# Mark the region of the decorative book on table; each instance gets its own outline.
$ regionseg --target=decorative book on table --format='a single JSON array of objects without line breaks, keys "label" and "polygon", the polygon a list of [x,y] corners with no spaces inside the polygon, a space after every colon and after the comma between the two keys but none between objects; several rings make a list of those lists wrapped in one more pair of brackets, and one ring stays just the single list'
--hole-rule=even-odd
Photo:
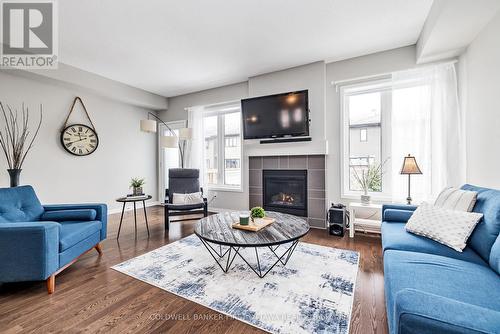
[{"label": "decorative book on table", "polygon": [[233,229],[234,228],[239,229],[256,232],[271,224],[275,222],[275,219],[270,217],[266,217],[262,218],[256,218],[250,219],[249,224],[247,225],[242,225],[238,222],[232,224]]},{"label": "decorative book on table", "polygon": [[144,194],[140,195],[127,194],[126,198],[132,200],[139,199],[143,199],[147,198],[147,195]]}]

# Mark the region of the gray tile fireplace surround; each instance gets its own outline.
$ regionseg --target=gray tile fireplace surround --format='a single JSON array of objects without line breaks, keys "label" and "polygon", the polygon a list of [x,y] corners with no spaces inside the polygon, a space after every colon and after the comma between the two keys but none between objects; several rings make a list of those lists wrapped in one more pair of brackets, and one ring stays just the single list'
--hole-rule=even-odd
[{"label": "gray tile fireplace surround", "polygon": [[325,228],[326,203],[325,180],[325,155],[295,155],[293,156],[277,156],[255,157],[249,157],[249,199],[250,207],[258,206],[262,206],[262,198],[263,194],[262,183],[262,173],[263,169],[271,169],[275,170],[284,169],[296,169],[307,170],[308,178],[308,215],[307,219],[311,227],[321,228]]}]

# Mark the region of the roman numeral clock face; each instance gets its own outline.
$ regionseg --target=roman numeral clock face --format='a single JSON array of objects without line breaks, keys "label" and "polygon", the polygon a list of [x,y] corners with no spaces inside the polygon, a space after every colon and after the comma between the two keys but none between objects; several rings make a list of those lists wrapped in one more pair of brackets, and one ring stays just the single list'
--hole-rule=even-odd
[{"label": "roman numeral clock face", "polygon": [[97,148],[99,142],[97,134],[93,129],[85,125],[81,124],[74,124],[69,126],[64,129],[61,135],[61,142],[65,150],[74,155],[81,156],[89,155],[94,152]]}]

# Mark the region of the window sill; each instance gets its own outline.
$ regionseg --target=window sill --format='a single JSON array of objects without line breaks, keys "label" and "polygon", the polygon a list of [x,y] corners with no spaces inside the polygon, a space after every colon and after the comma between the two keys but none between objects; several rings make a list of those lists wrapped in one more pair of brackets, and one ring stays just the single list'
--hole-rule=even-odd
[{"label": "window sill", "polygon": [[213,191],[228,192],[232,192],[243,193],[243,189],[240,187],[221,186],[208,186],[207,189],[209,191]]},{"label": "window sill", "polygon": [[[368,194],[371,198],[372,201],[379,202],[392,202],[392,197],[388,195],[382,195],[378,194],[368,193]],[[341,199],[350,200],[355,200],[360,201],[360,196],[363,194],[354,194],[350,193],[348,194],[341,194]]]}]

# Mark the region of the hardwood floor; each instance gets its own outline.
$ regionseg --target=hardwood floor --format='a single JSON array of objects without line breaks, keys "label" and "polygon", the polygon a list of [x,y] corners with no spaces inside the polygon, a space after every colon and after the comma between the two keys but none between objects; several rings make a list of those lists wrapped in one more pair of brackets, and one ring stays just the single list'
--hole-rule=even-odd
[{"label": "hardwood floor", "polygon": [[[131,211],[125,214],[119,243],[116,239],[120,214],[109,215],[108,238],[102,244],[103,254],[100,258],[95,250],[87,254],[56,277],[56,289],[54,294],[48,296],[45,282],[12,283],[0,285],[0,332],[7,333],[35,332],[44,333],[54,332],[131,333],[148,333],[166,332],[175,333],[262,333],[262,331],[236,320],[110,269],[111,266],[179,239],[192,233],[194,221],[171,223],[169,233],[165,234],[163,228],[163,214],[161,206],[148,209],[151,238],[147,237],[143,216],[139,215],[137,239],[134,235],[133,218]],[[359,234],[353,239],[328,236],[325,231],[312,229],[303,241],[326,246],[355,250],[361,253],[360,269],[357,280],[351,326],[351,333],[387,333],[387,326],[384,297],[382,255],[379,237]]]}]

